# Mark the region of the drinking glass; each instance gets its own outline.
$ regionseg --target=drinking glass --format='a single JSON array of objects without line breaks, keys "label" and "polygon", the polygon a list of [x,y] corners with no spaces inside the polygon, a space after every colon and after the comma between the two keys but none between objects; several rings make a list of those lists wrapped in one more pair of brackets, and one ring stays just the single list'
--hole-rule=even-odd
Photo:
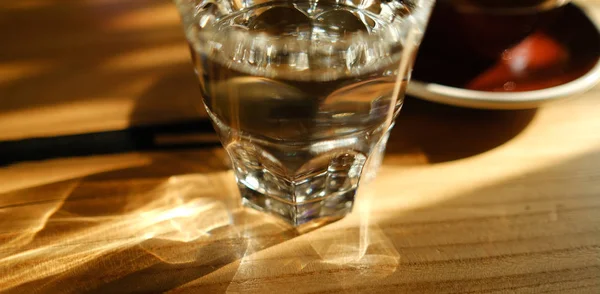
[{"label": "drinking glass", "polygon": [[434,0],[317,0],[295,1],[241,0],[174,0],[181,16],[201,90],[203,103],[231,161],[243,204],[279,216],[295,226],[316,221],[339,219],[351,211],[359,184],[375,172],[380,163],[389,132],[401,107],[415,56],[424,32]]}]

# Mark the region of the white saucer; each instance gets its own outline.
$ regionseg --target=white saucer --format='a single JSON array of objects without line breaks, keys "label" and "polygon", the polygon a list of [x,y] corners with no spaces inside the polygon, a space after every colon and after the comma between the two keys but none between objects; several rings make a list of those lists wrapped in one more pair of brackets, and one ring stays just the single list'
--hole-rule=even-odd
[{"label": "white saucer", "polygon": [[541,90],[522,92],[497,92],[477,91],[453,87],[432,83],[428,83],[412,80],[407,88],[407,94],[416,97],[433,102],[463,107],[485,109],[528,109],[540,107],[545,104],[573,97],[586,92],[596,86],[600,80],[600,62],[589,72],[580,78],[568,83],[558,86]]}]

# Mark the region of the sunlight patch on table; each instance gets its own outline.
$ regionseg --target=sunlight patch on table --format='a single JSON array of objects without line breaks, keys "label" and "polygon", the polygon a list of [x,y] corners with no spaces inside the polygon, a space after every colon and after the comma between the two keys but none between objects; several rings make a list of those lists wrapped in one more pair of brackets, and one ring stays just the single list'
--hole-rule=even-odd
[{"label": "sunlight patch on table", "polygon": [[[56,184],[54,189],[49,189],[51,195],[44,195],[44,199],[40,201],[31,203],[20,203],[15,201],[23,200],[28,201],[25,199],[15,199],[6,194],[0,195],[0,234],[2,242],[0,242],[0,258],[3,258],[19,250],[23,247],[31,243],[37,233],[44,229],[49,219],[62,205],[65,200],[78,185],[78,180],[75,180]],[[35,194],[35,190],[30,192]]]},{"label": "sunlight patch on table", "polygon": [[131,153],[129,154],[110,155],[104,156],[61,159],[50,160],[41,162],[29,162],[16,164],[0,170],[0,193],[6,193],[12,191],[34,187],[67,180],[79,178],[94,174],[134,167],[148,165],[152,162],[148,157],[140,154]]},{"label": "sunlight patch on table", "polygon": [[161,3],[163,4],[145,7],[122,14],[118,15],[107,20],[103,25],[108,29],[119,31],[126,30],[145,29],[149,29],[172,26],[180,26],[179,17],[172,3],[168,2]]},{"label": "sunlight patch on table", "polygon": [[[138,205],[121,214],[97,216],[80,216],[57,212],[55,218],[51,217],[47,222],[53,225],[63,225],[71,223],[75,226],[90,224],[82,229],[47,237],[43,243],[38,242],[28,249],[0,258],[0,291],[10,289],[21,284],[61,274],[108,254],[138,245],[150,239],[164,239],[180,242],[191,242],[203,237],[210,236],[210,232],[220,227],[227,226],[230,222],[226,208],[221,204],[210,178],[201,175],[185,178],[173,177],[149,192],[136,195],[128,195],[132,200],[130,205]],[[175,260],[175,262],[186,262],[190,260]]]},{"label": "sunlight patch on table", "polygon": [[144,69],[154,69],[161,66],[172,66],[175,64],[182,64],[190,62],[189,48],[176,41],[176,44],[165,45],[133,51],[113,57],[107,60],[101,65],[100,69],[110,71],[128,71]]},{"label": "sunlight patch on table", "polygon": [[34,61],[20,62],[16,62],[6,63],[0,64],[0,85],[5,84],[23,79],[29,78],[36,75],[50,71],[56,64],[53,62],[47,61],[38,60]]}]

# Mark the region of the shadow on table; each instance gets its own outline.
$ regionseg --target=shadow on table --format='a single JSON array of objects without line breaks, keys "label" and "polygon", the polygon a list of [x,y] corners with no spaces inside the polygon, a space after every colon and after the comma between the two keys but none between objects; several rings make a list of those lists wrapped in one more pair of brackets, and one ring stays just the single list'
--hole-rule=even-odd
[{"label": "shadow on table", "polygon": [[504,144],[515,137],[524,130],[535,117],[537,110],[517,110],[511,111],[481,110],[453,107],[424,101],[408,97],[393,129],[387,149],[387,154],[394,155],[386,160],[386,164],[414,164],[437,163],[462,159],[486,152]]}]

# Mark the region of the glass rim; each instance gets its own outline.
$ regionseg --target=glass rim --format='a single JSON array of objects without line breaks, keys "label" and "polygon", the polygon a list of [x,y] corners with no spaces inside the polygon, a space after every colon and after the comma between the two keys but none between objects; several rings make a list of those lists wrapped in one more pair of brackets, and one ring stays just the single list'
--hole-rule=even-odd
[{"label": "glass rim", "polygon": [[[178,5],[192,4],[187,7],[179,7],[184,23],[186,35],[191,47],[197,52],[201,52],[230,67],[244,72],[249,71],[267,77],[286,77],[298,80],[312,80],[325,81],[364,74],[386,65],[399,62],[405,48],[412,49],[421,39],[433,8],[434,0],[413,0],[414,7],[410,14],[378,29],[370,32],[361,31],[344,35],[334,39],[313,37],[312,33],[305,36],[295,34],[287,36],[275,35],[260,31],[251,31],[235,25],[216,26],[212,25],[229,17],[234,17],[235,12],[222,15],[220,19],[213,20],[210,26],[204,27],[196,22],[200,20],[198,14],[186,15],[194,6],[195,0],[175,0]],[[292,4],[296,1],[271,1],[264,4],[281,3]],[[331,0],[338,3],[351,0]]]},{"label": "glass rim", "polygon": [[[436,0],[415,0],[416,4],[411,9],[410,13],[398,23],[391,25],[386,25],[384,29],[379,30],[372,32],[366,32],[362,31],[345,34],[336,39],[338,43],[349,45],[358,42],[379,42],[394,43],[400,41],[407,32],[396,27],[405,26],[407,21],[412,22],[410,31],[417,30],[421,33],[429,19],[430,14]],[[254,31],[239,29],[235,29],[221,30],[210,27],[206,27],[201,30],[193,32],[201,39],[205,41],[227,38],[235,39],[241,41],[250,39],[257,40],[264,43],[266,41],[270,44],[274,45],[281,44],[281,45],[293,43],[300,45],[313,43],[316,47],[320,44],[309,38],[305,39],[297,36],[274,36],[262,31]],[[263,4],[284,3],[293,5],[297,1],[289,0],[275,0],[253,5],[247,6],[246,1],[240,1],[241,5],[238,11]],[[355,6],[344,3],[345,2],[352,3],[352,0],[331,0],[337,5],[344,5],[360,9],[363,3],[371,3],[373,0],[363,1],[360,4]],[[174,0],[176,5],[181,6],[180,2],[192,2],[195,0]],[[185,15],[186,12],[180,6],[181,15]],[[197,13],[201,8],[197,6],[193,8]],[[323,2],[321,1],[309,0],[308,2]],[[233,14],[224,15],[225,19]],[[207,4],[213,3],[207,1]]]}]

